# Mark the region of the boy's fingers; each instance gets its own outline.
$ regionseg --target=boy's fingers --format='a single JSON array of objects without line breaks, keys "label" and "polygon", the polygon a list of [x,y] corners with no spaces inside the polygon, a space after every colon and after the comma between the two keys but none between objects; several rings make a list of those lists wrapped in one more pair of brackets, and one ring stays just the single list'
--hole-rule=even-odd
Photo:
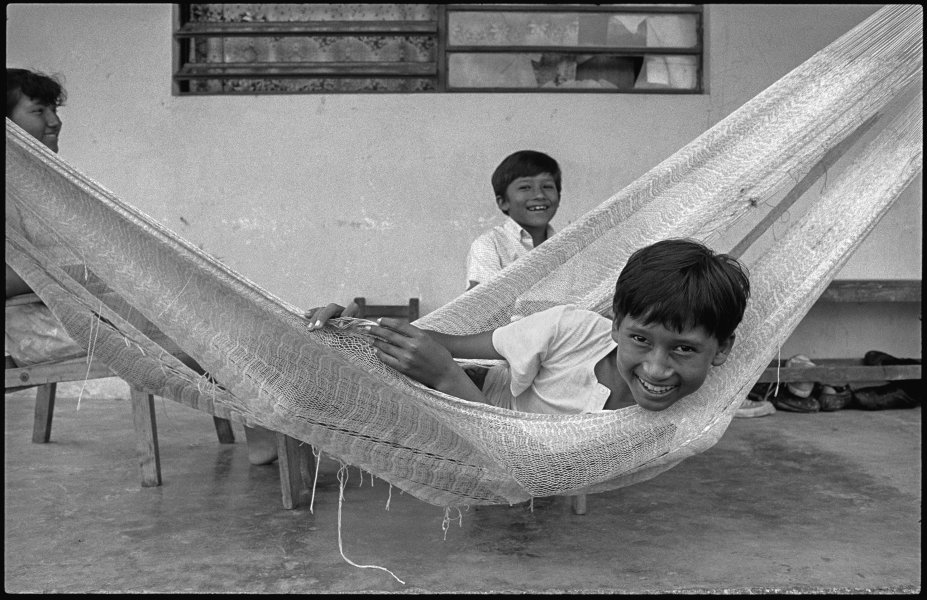
[{"label": "boy's fingers", "polygon": [[309,328],[314,329],[320,328],[329,319],[341,315],[345,308],[335,303],[331,303],[324,307],[318,307],[311,309],[304,316],[310,321]]},{"label": "boy's fingers", "polygon": [[398,359],[394,354],[400,350],[390,342],[386,340],[374,338],[372,344],[379,359],[390,366],[395,367],[397,366],[396,362]]},{"label": "boy's fingers", "polygon": [[400,319],[387,317],[383,317],[378,319],[377,318],[377,323],[383,328],[391,330],[402,334],[407,337],[413,337],[419,330]]},{"label": "boy's fingers", "polygon": [[402,343],[402,341],[405,337],[390,329],[381,326],[369,325],[365,327],[369,333],[373,336],[375,341],[378,340],[390,345],[397,346]]},{"label": "boy's fingers", "polygon": [[360,311],[360,307],[356,303],[352,301],[341,311],[341,316],[346,317],[354,317],[358,315]]}]

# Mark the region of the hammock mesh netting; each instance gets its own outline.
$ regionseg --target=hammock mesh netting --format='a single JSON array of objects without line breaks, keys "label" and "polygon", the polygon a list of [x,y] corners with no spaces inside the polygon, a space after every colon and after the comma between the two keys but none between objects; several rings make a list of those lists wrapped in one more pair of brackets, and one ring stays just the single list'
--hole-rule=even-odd
[{"label": "hammock mesh netting", "polygon": [[[310,444],[342,462],[362,468],[426,502],[441,506],[514,503],[537,497],[602,491],[646,480],[718,442],[741,401],[782,344],[860,242],[922,168],[922,9],[912,5],[885,7],[659,165],[494,278],[417,321],[420,327],[451,333],[477,333],[508,323],[513,318],[567,302],[607,315],[617,275],[633,250],[668,237],[691,237],[727,252],[719,240],[795,186],[795,174],[809,171],[900,99],[909,102],[868,139],[841,173],[782,234],[745,259],[754,290],[728,362],[712,370],[702,389],[661,413],[632,408],[571,416],[528,414],[468,402],[426,389],[381,364],[348,319],[311,333],[299,310],[253,284],[118,198],[54,154],[7,120],[6,204],[7,260],[62,322],[71,336],[131,384],[213,414],[281,432]],[[200,376],[173,356],[179,349],[194,358],[212,377]]]}]

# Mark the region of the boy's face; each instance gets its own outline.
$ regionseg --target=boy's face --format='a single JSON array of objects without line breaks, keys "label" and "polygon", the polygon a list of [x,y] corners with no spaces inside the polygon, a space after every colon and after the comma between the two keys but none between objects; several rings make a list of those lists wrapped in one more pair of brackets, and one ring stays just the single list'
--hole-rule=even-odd
[{"label": "boy's face", "polygon": [[723,365],[734,342],[734,335],[722,343],[700,326],[677,332],[658,323],[645,324],[630,316],[613,319],[612,338],[618,344],[616,358],[618,372],[630,390],[635,402],[644,409],[656,411],[664,410],[682,398],[696,391],[704,382],[711,367]]},{"label": "boy's face", "polygon": [[25,131],[41,142],[54,152],[58,152],[58,136],[62,127],[62,123],[57,114],[57,107],[40,102],[23,94],[11,112],[10,119]]},{"label": "boy's face", "polygon": [[527,230],[546,228],[556,213],[559,206],[560,196],[553,175],[545,173],[532,176],[521,177],[514,180],[508,185],[504,196],[497,196],[498,207],[517,223]]}]

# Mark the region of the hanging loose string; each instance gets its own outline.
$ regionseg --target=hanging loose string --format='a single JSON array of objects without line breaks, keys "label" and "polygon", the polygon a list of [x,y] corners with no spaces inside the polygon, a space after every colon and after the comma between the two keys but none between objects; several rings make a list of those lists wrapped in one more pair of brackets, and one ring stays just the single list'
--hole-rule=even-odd
[{"label": "hanging loose string", "polygon": [[777,363],[776,382],[773,394],[773,396],[778,396],[778,392],[780,380],[781,358],[781,345],[778,349]]},{"label": "hanging loose string", "polygon": [[[88,346],[87,363],[87,370],[80,389],[78,397],[76,410],[79,410],[83,393],[89,378],[93,357],[100,328],[102,325],[100,314],[103,308],[103,303],[101,299],[97,313],[91,313],[90,332],[90,338]],[[97,324],[96,331],[94,331],[94,324],[95,320]]]},{"label": "hanging loose string", "polygon": [[393,577],[400,583],[405,585],[405,582],[400,579],[391,571],[387,568],[375,565],[360,565],[352,561],[346,557],[343,551],[343,546],[341,530],[342,518],[342,506],[344,498],[344,490],[348,477],[347,471],[348,467],[342,463],[337,475],[339,483],[338,520],[338,541],[339,551],[343,559],[348,563],[358,568],[373,568],[385,571]]},{"label": "hanging loose string", "polygon": [[315,459],[315,470],[309,508],[310,514],[314,514],[313,511],[314,501],[319,471],[319,465],[321,457],[321,451],[314,446],[310,446],[312,452]]},{"label": "hanging loose string", "polygon": [[[444,517],[441,525],[444,536],[444,540],[446,541],[447,531],[448,531],[451,519],[449,515],[450,507],[445,507],[444,512]],[[457,518],[459,527],[462,527],[462,513],[459,507],[455,507],[458,513],[458,517]]]},{"label": "hanging loose string", "polygon": [[192,272],[188,277],[182,288],[166,306],[164,306],[158,314],[157,317],[159,317],[172,306],[183,293],[189,284],[193,277]]}]

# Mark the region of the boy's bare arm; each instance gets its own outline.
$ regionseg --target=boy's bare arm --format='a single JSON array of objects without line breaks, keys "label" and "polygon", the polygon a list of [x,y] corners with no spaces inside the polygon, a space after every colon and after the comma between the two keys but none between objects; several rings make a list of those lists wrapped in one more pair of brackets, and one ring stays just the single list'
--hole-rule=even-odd
[{"label": "boy's bare arm", "polygon": [[492,343],[493,330],[477,334],[463,335],[453,335],[430,331],[425,331],[429,336],[447,349],[454,358],[469,359],[499,359],[503,358],[495,349]]},{"label": "boy's bare arm", "polygon": [[[458,336],[423,330],[397,319],[381,318],[379,326],[371,325],[366,327],[374,339],[373,345],[382,361],[417,381],[439,391],[475,402],[488,403],[480,389],[453,358],[476,359],[501,359],[492,344],[492,331],[471,335]],[[358,307],[352,303],[346,308],[333,303],[325,306],[311,309],[305,313],[310,330],[322,328],[328,319],[340,316],[354,316]]]},{"label": "boy's bare arm", "polygon": [[[427,386],[454,396],[476,402],[487,403],[487,399],[458,363],[453,360],[454,356],[461,358],[501,358],[491,346],[491,333],[472,336],[455,336],[422,330],[398,319],[382,318],[379,326],[371,325],[366,328],[374,338],[373,345],[380,359],[386,364]],[[486,351],[487,338],[490,351]]]},{"label": "boy's bare arm", "polygon": [[[425,330],[412,326],[410,330],[406,329],[406,335],[410,335],[410,331],[424,332],[449,351],[454,358],[473,359],[491,359],[496,360],[504,358],[495,349],[492,343],[492,330],[478,334],[464,335],[454,335]],[[355,316],[359,310],[358,306],[352,302],[346,308],[334,303],[321,307],[312,308],[303,315],[309,322],[309,330],[322,328],[330,318]],[[391,323],[396,326],[403,325],[402,321],[394,319],[384,318],[383,323]]]}]

